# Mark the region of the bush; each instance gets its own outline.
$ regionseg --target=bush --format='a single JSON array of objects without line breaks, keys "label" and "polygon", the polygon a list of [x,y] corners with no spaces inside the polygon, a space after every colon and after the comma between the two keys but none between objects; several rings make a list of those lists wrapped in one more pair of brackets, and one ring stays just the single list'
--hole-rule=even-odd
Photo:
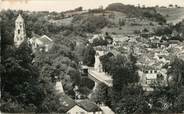
[{"label": "bush", "polygon": [[87,86],[87,88],[92,89],[93,89],[94,85],[95,87],[95,82],[87,78],[83,78],[81,81],[81,86]]}]

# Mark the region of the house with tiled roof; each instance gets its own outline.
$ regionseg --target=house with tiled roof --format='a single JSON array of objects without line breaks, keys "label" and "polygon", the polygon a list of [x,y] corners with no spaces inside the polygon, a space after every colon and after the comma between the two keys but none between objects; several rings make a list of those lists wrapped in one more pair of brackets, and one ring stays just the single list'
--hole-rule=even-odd
[{"label": "house with tiled roof", "polygon": [[91,101],[86,99],[87,100],[79,100],[74,103],[76,104],[72,103],[70,107],[69,106],[67,107],[71,109],[67,109],[69,110],[65,112],[68,114],[103,114],[101,109],[98,105]]},{"label": "house with tiled roof", "polygon": [[[61,94],[59,100],[61,107],[60,107],[63,112],[63,113],[67,113],[70,114],[68,113],[70,109],[71,109],[77,105],[75,101],[71,98],[68,96],[64,94]],[[72,114],[77,114],[75,113],[69,113]]]},{"label": "house with tiled roof", "polygon": [[64,94],[61,94],[59,99],[60,107],[61,105],[60,109],[62,110],[62,113],[69,114],[103,114],[102,111],[102,110],[98,105],[91,101],[86,99],[87,100],[78,100],[76,101],[71,98],[68,96]]},{"label": "house with tiled roof", "polygon": [[77,101],[78,106],[79,106],[84,109],[86,113],[82,113],[85,114],[102,114],[102,110],[101,109],[98,105],[91,101],[87,99],[85,100],[81,100]]},{"label": "house with tiled roof", "polygon": [[116,114],[107,106],[100,106],[101,110],[102,110],[102,114]]},{"label": "house with tiled roof", "polygon": [[37,35],[36,37],[36,35],[34,36],[30,39],[29,40],[30,45],[31,45],[33,52],[35,52],[37,50],[41,51],[45,51],[46,52],[52,48],[53,44],[53,40],[47,36],[46,35],[40,36]]},{"label": "house with tiled roof", "polygon": [[157,86],[158,85],[154,85],[158,83],[158,81],[160,81],[162,86],[167,86],[166,79],[167,81],[167,70],[165,69],[161,69],[156,67],[156,65],[152,65],[154,66],[142,66],[138,72],[140,79],[140,81],[139,81],[143,88],[143,90],[147,91],[151,91],[155,90],[151,87],[153,86]]},{"label": "house with tiled roof", "polygon": [[138,74],[140,78],[139,84],[142,85],[142,86],[145,91],[153,91],[152,85],[153,86],[157,86],[158,83],[161,82],[163,86],[167,86],[166,79],[167,81],[167,70],[162,67],[170,62],[168,59],[169,54],[165,52],[160,52],[160,50],[154,50],[148,49],[146,53],[143,54],[145,55],[141,55],[138,57],[137,66],[139,67]]}]

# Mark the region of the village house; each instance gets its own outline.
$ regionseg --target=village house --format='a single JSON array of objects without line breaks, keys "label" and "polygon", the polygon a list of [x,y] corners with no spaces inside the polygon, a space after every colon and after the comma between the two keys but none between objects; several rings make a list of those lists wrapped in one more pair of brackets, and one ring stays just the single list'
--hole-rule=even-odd
[{"label": "village house", "polygon": [[106,114],[108,113],[103,113],[101,108],[98,105],[91,101],[86,99],[82,100],[74,100],[68,96],[64,94],[60,94],[59,102],[61,106],[60,109],[61,109],[63,113],[70,114]]},{"label": "village house", "polygon": [[19,14],[15,22],[14,38],[14,44],[17,49],[26,39],[27,41],[27,43],[30,44],[31,48],[32,47],[33,52],[35,52],[37,48],[38,49],[41,51],[43,51],[47,52],[50,48],[51,50],[51,48],[53,44],[53,40],[47,36],[46,35],[40,36],[42,37],[38,36],[34,36],[33,38],[29,39],[26,38],[25,26],[23,17]]},{"label": "village house", "polygon": [[168,48],[174,48],[181,43],[179,40],[169,40],[169,44]]},{"label": "village house", "polygon": [[162,53],[155,53],[155,55],[156,56],[152,57],[159,61],[164,63],[165,64],[171,63],[170,62],[169,53],[166,54]]},{"label": "village house", "polygon": [[29,40],[29,41],[30,44],[34,53],[36,50],[48,52],[52,47],[53,45],[53,40],[47,36],[45,35],[41,36],[42,37],[38,36],[35,36],[30,39]]},{"label": "village house", "polygon": [[115,112],[114,112],[107,106],[103,106],[105,105],[101,106],[100,107],[102,111],[102,114],[115,114]]},{"label": "village house", "polygon": [[149,48],[151,49],[147,49],[145,53],[144,52],[144,56],[140,55],[138,58],[137,65],[139,67],[138,74],[140,78],[139,82],[142,86],[145,91],[151,91],[155,90],[152,88],[155,87],[159,85],[163,86],[167,86],[167,70],[163,66],[169,63],[170,63],[169,54],[167,51],[165,51],[158,49],[157,50],[153,49]]},{"label": "village house", "polygon": [[152,91],[155,89],[151,88],[159,85],[166,86],[167,86],[166,80],[167,76],[167,71],[163,69],[159,69],[153,66],[144,66],[143,68],[138,71],[138,72],[140,79],[140,83],[145,91]]},{"label": "village house", "polygon": [[77,105],[71,109],[69,110],[67,114],[78,114],[76,113],[72,113],[74,112],[78,112],[80,114],[103,114],[101,109],[98,105],[91,101],[86,99],[87,100],[78,100],[76,101]]}]

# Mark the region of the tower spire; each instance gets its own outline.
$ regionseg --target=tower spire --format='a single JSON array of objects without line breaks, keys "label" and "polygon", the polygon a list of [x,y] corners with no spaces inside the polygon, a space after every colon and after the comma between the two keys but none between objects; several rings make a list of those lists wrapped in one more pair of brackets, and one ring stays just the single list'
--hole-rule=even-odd
[{"label": "tower spire", "polygon": [[25,26],[23,16],[22,18],[21,14],[19,14],[15,22],[15,26],[14,37],[14,43],[17,48],[20,46],[25,39],[26,37],[25,30]]}]

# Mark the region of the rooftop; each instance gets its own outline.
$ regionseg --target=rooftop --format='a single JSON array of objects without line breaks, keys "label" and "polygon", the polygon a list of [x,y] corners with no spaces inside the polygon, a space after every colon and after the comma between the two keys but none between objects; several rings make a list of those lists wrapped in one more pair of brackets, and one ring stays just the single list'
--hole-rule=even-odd
[{"label": "rooftop", "polygon": [[49,44],[49,43],[53,42],[53,40],[47,36],[45,35],[41,36],[41,37],[37,35],[34,35],[31,39],[34,41],[37,39],[45,44]]},{"label": "rooftop", "polygon": [[92,112],[101,111],[100,107],[98,107],[95,103],[91,101],[86,99],[87,100],[82,100],[77,102],[77,104],[85,110],[89,112]]},{"label": "rooftop", "polygon": [[60,99],[60,104],[61,104],[64,112],[66,112],[76,105],[76,104],[74,100],[68,96],[63,94],[63,96],[62,94],[60,98],[59,101]]},{"label": "rooftop", "polygon": [[100,107],[104,114],[116,114],[107,106],[102,106]]},{"label": "rooftop", "polygon": [[54,41],[47,36],[45,35],[42,36],[38,39],[46,44],[51,42]]},{"label": "rooftop", "polygon": [[21,14],[19,14],[16,20],[16,22],[20,22],[24,21],[23,16],[22,18]]}]

